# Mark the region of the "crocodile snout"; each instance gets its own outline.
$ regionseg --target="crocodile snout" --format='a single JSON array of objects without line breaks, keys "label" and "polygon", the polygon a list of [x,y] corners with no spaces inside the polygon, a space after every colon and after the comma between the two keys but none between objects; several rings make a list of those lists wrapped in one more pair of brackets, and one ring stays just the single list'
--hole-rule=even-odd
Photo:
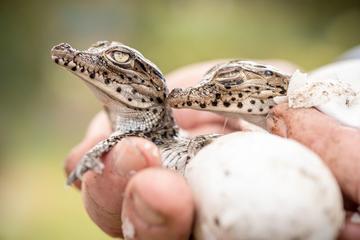
[{"label": "crocodile snout", "polygon": [[51,52],[53,56],[57,56],[69,54],[73,54],[76,50],[69,45],[70,44],[65,43],[61,43],[55,46],[51,49]]}]

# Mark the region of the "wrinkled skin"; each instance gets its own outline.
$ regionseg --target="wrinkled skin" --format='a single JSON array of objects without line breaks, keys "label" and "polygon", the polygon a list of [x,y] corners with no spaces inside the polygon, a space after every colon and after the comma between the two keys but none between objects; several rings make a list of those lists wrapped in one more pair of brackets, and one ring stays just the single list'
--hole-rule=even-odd
[{"label": "wrinkled skin", "polygon": [[[177,239],[185,240],[189,237],[194,214],[194,207],[191,192],[184,179],[176,173],[168,170],[160,169],[160,162],[159,153],[155,145],[143,139],[137,138],[127,138],[122,141],[102,159],[105,165],[105,172],[101,175],[90,172],[85,175],[81,186],[79,181],[76,185],[81,190],[85,207],[90,217],[103,231],[112,236],[117,237],[123,236],[121,229],[122,220],[127,219],[135,226],[135,239]],[[314,109],[305,109],[289,110],[285,104],[274,108],[268,122],[268,127],[273,133],[299,141],[319,154],[335,175],[343,191],[348,198],[354,200],[348,202],[348,210],[354,210],[354,202],[360,203],[360,196],[359,192],[360,182],[359,178],[360,162],[358,150],[355,146],[360,146],[360,131],[342,126],[332,119]],[[186,110],[175,110],[174,115],[179,125],[193,135],[216,132],[225,133],[243,129],[242,122],[238,120],[226,120],[214,113]],[[68,174],[84,154],[98,141],[107,137],[111,132],[109,123],[104,113],[100,113],[93,120],[83,141],[71,152],[66,161],[65,167]],[[187,87],[193,85],[216,61],[185,67],[174,72],[167,77],[171,89],[175,87]],[[360,239],[360,225],[347,223],[343,230],[339,239]],[[271,61],[270,63],[285,71],[293,72],[294,66],[285,62]]]}]

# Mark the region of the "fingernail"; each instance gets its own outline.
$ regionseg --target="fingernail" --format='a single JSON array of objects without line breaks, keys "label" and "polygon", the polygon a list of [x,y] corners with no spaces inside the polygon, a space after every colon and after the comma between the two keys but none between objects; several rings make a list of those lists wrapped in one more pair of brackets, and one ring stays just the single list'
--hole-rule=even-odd
[{"label": "fingernail", "polygon": [[360,214],[356,212],[354,213],[353,214],[350,219],[351,223],[360,224]]},{"label": "fingernail", "polygon": [[149,142],[145,142],[144,147],[145,150],[149,152],[152,157],[156,158],[160,158],[160,155],[158,149],[156,147],[155,148],[153,144]]},{"label": "fingernail", "polygon": [[135,230],[134,225],[133,225],[128,217],[124,217],[122,223],[122,229],[124,237],[127,240],[134,239],[135,237]]},{"label": "fingernail", "polygon": [[115,148],[113,152],[112,152],[114,168],[119,176],[129,177],[137,171],[142,169],[146,167],[147,163],[145,156],[141,152],[137,145],[130,139],[123,139]]},{"label": "fingernail", "polygon": [[134,193],[133,192],[132,197],[133,205],[136,212],[139,217],[148,224],[151,225],[159,225],[164,224],[166,219],[165,218],[162,214],[150,207],[138,194]]}]

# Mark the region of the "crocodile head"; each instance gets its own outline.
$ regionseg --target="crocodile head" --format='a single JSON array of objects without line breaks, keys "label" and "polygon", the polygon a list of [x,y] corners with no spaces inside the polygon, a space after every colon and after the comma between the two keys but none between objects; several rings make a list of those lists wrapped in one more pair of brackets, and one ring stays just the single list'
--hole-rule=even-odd
[{"label": "crocodile head", "polygon": [[230,62],[219,64],[210,69],[203,77],[199,84],[196,86],[185,89],[175,88],[169,95],[167,100],[170,106],[176,108],[188,108],[226,114],[253,114],[262,115],[266,114],[275,104],[272,98],[276,96],[282,96],[286,94],[290,77],[276,69],[270,66],[248,61],[232,60]]},{"label": "crocodile head", "polygon": [[69,44],[64,43],[54,46],[51,51],[53,61],[57,64],[67,69],[82,79],[102,102],[109,114],[113,124],[113,128],[129,128],[138,121],[138,130],[144,131],[153,127],[160,121],[165,110],[164,103],[167,92],[165,80],[158,67],[148,60],[140,53],[136,50],[118,42],[103,41],[99,41],[86,50],[79,50],[72,48]]}]

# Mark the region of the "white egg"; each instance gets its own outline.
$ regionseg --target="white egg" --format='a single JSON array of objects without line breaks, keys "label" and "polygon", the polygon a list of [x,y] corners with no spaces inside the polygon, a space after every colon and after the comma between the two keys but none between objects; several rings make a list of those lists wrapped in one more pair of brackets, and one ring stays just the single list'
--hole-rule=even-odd
[{"label": "white egg", "polygon": [[335,239],[344,219],[341,194],[338,186],[333,176],[317,155],[297,142],[262,132],[238,132],[224,136],[202,149],[188,165],[185,173],[193,192],[197,209],[195,231],[196,239],[204,240],[263,239],[317,239]]}]

